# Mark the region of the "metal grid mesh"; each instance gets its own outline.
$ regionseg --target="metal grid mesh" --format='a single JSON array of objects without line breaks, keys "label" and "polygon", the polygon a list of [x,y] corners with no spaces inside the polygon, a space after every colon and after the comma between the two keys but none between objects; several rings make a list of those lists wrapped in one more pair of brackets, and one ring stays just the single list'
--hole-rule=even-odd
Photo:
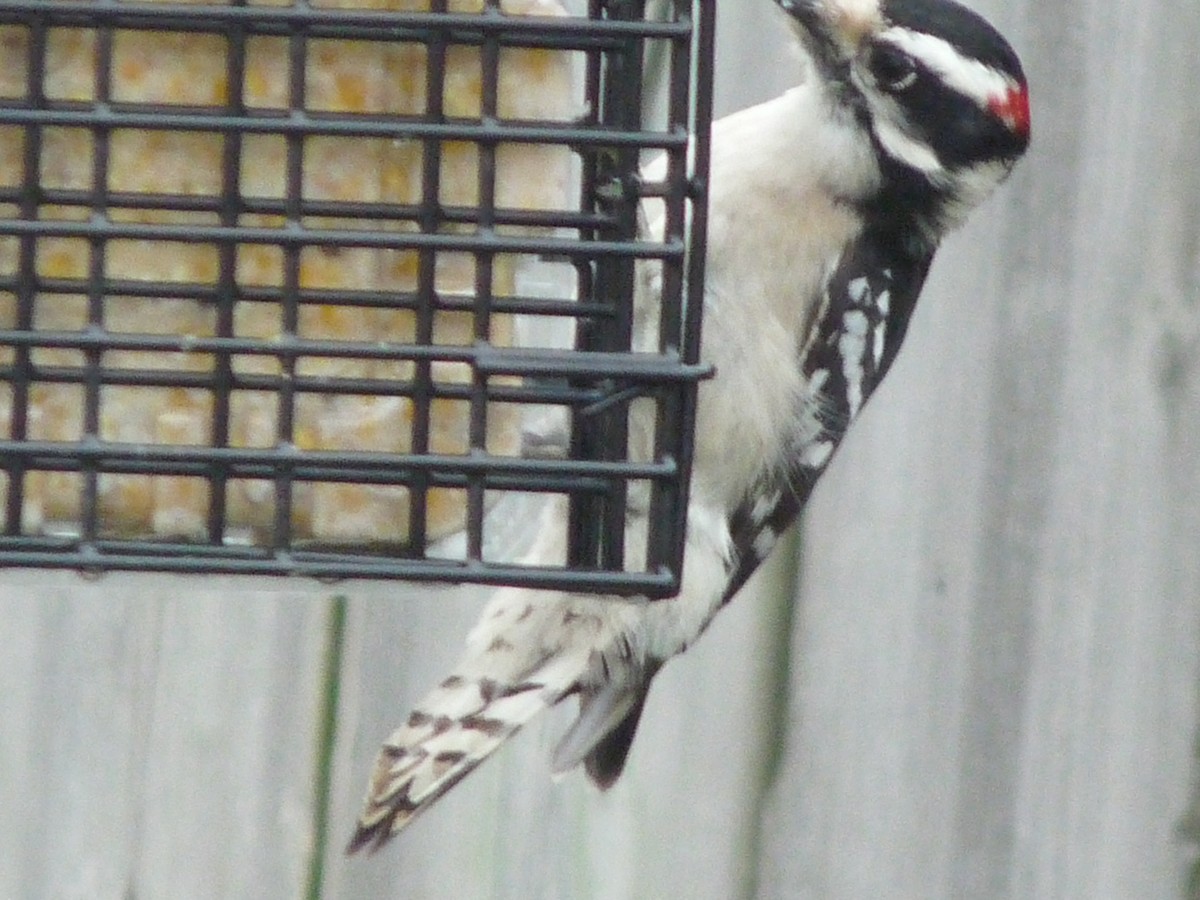
[{"label": "metal grid mesh", "polygon": [[[14,0],[0,7],[0,47],[8,74],[0,76],[0,564],[478,581],[661,595],[674,590],[680,568],[697,366],[703,211],[699,196],[707,132],[712,3],[675,0],[666,21],[646,21],[640,2],[590,0],[586,13],[551,18],[511,15],[506,2],[396,2],[374,9],[49,0]],[[489,556],[490,510],[506,492],[565,495],[570,505],[568,566],[532,568]],[[659,353],[631,353],[634,266],[657,267],[664,290]],[[560,458],[522,456],[514,434],[547,409],[563,414],[569,452]],[[650,130],[642,125],[643,61],[650,46],[665,54],[667,122]],[[637,397],[658,405],[653,457],[631,462],[626,433],[628,406]],[[647,489],[653,525],[644,552],[624,547],[624,511],[628,492]],[[570,73],[563,116],[526,102],[546,69]],[[667,222],[661,240],[638,237],[637,205],[644,195],[663,198]],[[565,201],[522,200],[543,173],[567,173]],[[646,151],[666,151],[668,177],[654,185],[637,178]]]}]

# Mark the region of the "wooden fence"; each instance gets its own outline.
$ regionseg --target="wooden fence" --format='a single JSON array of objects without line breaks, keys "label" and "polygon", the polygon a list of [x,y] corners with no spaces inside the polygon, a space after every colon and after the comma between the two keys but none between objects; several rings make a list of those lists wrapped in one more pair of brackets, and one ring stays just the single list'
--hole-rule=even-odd
[{"label": "wooden fence", "polygon": [[[88,582],[70,573],[0,572],[0,898],[430,898],[923,900],[1136,900],[1185,896],[1200,660],[1200,8],[1194,0],[978,0],[1022,52],[1034,89],[1035,146],[1013,180],[942,253],[898,364],[816,493],[802,530],[690,654],[666,668],[652,696],[626,778],[604,796],[573,776],[553,785],[545,761],[563,714],[524,734],[387,850],[371,859],[341,857],[377,745],[421,693],[448,670],[483,592],[398,585],[118,576]],[[722,4],[719,102],[728,110],[775,93],[795,72],[767,0]]]}]

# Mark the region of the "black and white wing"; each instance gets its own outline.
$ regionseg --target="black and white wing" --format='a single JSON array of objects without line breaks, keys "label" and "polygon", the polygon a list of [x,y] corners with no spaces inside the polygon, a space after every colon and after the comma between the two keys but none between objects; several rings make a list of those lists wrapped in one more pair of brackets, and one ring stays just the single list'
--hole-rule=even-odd
[{"label": "black and white wing", "polygon": [[932,252],[911,253],[900,233],[869,230],[855,243],[847,247],[830,279],[797,358],[807,384],[801,416],[812,420],[814,427],[803,427],[786,465],[731,515],[729,524],[735,555],[723,602],[731,599],[770,552],[779,537],[796,518],[847,431],[895,359],[932,260]]}]

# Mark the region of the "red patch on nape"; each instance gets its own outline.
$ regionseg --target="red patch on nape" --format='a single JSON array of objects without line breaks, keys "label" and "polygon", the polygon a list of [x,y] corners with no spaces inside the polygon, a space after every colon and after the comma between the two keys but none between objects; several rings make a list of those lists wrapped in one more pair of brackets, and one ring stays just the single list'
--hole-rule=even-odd
[{"label": "red patch on nape", "polygon": [[1026,86],[1015,86],[1004,94],[991,98],[988,109],[1008,126],[1014,132],[1023,136],[1028,136],[1031,125],[1031,118],[1028,92]]}]

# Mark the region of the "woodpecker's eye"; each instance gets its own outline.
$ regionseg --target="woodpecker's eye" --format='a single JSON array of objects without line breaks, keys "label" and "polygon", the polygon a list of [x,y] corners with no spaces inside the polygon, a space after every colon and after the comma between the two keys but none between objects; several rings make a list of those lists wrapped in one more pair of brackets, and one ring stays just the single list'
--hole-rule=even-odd
[{"label": "woodpecker's eye", "polygon": [[868,67],[877,85],[888,92],[901,92],[912,86],[918,80],[918,70],[912,58],[901,50],[888,44],[880,44],[872,50],[867,62]]}]

